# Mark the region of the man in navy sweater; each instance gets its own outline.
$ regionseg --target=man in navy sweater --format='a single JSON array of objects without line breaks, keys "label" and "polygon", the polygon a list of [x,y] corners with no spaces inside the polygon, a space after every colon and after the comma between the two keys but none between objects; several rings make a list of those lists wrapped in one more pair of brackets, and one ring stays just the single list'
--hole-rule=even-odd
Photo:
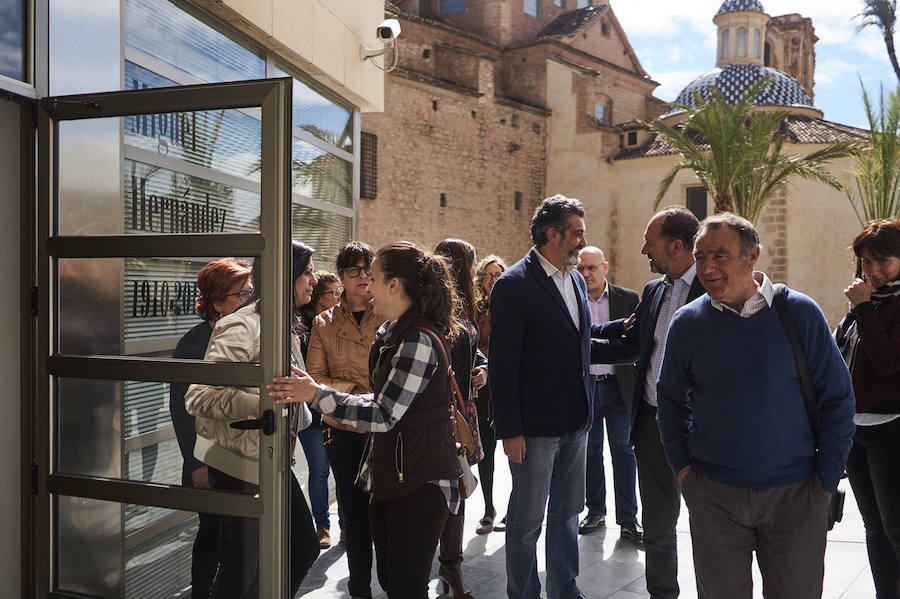
[{"label": "man in navy sweater", "polygon": [[752,270],[760,254],[759,236],[750,222],[727,212],[704,220],[697,234],[694,251],[698,277],[708,293],[677,310],[669,329],[667,346],[657,387],[659,429],[665,450],[689,510],[698,594],[701,599],[749,599],[752,595],[751,561],[755,550],[767,599],[818,599],[822,595],[827,522],[826,509],[831,494],[836,490],[852,442],[854,401],[850,376],[818,306],[807,296],[789,289],[785,294],[790,313],[797,327],[815,391],[820,429],[817,436],[811,431],[789,340],[772,304],[775,289],[764,273]]}]

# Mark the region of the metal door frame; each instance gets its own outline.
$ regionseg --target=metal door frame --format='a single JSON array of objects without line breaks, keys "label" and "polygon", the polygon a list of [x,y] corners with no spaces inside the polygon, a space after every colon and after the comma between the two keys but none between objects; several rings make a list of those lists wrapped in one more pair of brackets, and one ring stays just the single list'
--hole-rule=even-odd
[{"label": "metal door frame", "polygon": [[[54,461],[56,436],[53,408],[53,377],[71,376],[100,379],[199,383],[260,387],[260,412],[275,407],[264,391],[266,382],[289,372],[289,346],[288,325],[292,301],[290,240],[292,79],[273,79],[44,98],[37,105],[37,198],[36,289],[32,294],[37,316],[34,362],[35,440],[33,478],[36,490],[31,520],[34,573],[33,582],[37,597],[67,598],[76,596],[56,590],[55,515],[53,496],[62,495],[259,519],[259,596],[284,597],[289,589],[288,547],[289,475],[289,423],[286,409],[277,410],[275,434],[260,435],[259,498],[168,485],[57,473]],[[261,107],[260,233],[64,236],[57,234],[58,125],[60,121],[250,107]],[[229,256],[260,256],[265,289],[261,296],[260,364],[212,364],[197,360],[69,355],[57,353],[56,324],[57,291],[55,276],[58,258],[176,257],[185,256],[212,257]]]}]

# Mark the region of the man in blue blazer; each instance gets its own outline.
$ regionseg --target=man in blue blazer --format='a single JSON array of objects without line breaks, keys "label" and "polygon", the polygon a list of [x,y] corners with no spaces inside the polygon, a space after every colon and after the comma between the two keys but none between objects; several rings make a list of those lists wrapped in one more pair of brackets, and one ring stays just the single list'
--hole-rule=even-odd
[{"label": "man in blue blazer", "polygon": [[541,588],[537,571],[536,543],[542,529],[545,507],[547,512],[546,582],[548,599],[574,599],[582,596],[575,580],[578,573],[578,517],[584,506],[585,486],[586,440],[591,418],[593,386],[589,372],[591,321],[584,278],[576,270],[579,250],[585,247],[584,209],[579,201],[559,195],[545,199],[536,209],[530,226],[534,246],[527,255],[504,273],[493,287],[491,298],[491,321],[489,381],[497,434],[510,461],[513,485],[509,503],[506,537],[507,594],[512,599],[540,597]]}]

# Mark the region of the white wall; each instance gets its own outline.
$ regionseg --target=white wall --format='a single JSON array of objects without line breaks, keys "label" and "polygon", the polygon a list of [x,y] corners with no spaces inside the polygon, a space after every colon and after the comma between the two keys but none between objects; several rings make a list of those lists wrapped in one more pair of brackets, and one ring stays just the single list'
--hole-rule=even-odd
[{"label": "white wall", "polygon": [[11,597],[20,596],[21,566],[20,546],[21,532],[21,443],[20,424],[21,402],[20,381],[21,371],[20,350],[21,328],[18,316],[22,291],[20,285],[21,254],[20,209],[20,109],[19,105],[0,100],[0,138],[6,141],[0,145],[0,256],[4,256],[0,263],[0,305],[4,306],[5,317],[0,320],[0,376],[3,392],[0,396],[0,411],[4,415],[0,420],[0,479],[3,483],[0,493],[0,519],[6,531],[0,538],[0,578],[5,588],[3,595]]}]

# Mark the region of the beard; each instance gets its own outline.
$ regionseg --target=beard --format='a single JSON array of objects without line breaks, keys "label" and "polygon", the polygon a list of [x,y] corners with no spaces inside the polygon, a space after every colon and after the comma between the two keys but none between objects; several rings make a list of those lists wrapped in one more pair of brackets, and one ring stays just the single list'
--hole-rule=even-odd
[{"label": "beard", "polygon": [[576,248],[566,253],[565,258],[565,264],[570,267],[576,267],[578,264],[578,258],[579,250]]}]

